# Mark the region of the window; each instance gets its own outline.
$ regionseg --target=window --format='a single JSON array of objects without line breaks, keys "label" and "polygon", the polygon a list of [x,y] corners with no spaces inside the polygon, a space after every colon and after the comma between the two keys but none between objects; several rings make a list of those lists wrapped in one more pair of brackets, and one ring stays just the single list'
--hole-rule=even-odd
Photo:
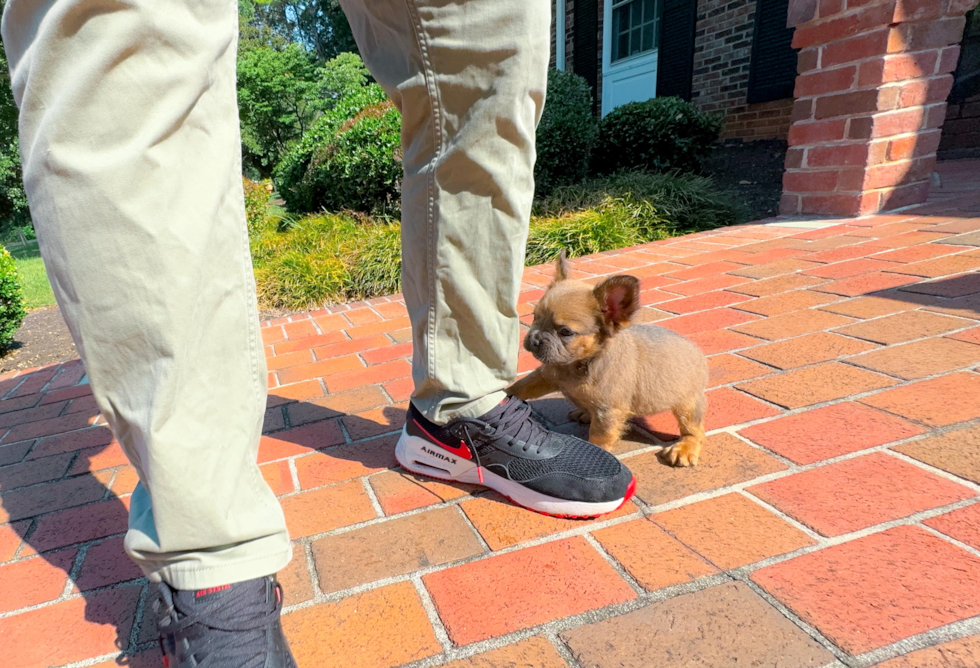
[{"label": "window", "polygon": [[612,7],[612,44],[611,63],[657,48],[659,41],[659,2],[655,0],[614,0]]}]

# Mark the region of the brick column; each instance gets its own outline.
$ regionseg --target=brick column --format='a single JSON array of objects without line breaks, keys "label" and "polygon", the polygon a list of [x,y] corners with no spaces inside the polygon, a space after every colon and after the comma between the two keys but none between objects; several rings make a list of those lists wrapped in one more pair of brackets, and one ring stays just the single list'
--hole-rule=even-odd
[{"label": "brick column", "polygon": [[927,196],[955,68],[967,12],[978,0],[789,0],[789,26],[796,26],[792,45],[800,50],[792,128],[789,132],[781,212],[787,214],[864,215],[924,201]]}]

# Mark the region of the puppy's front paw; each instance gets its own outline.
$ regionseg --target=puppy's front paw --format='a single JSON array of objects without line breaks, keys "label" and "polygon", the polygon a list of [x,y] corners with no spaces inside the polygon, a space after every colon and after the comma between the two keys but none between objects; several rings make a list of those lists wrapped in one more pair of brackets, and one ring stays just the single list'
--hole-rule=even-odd
[{"label": "puppy's front paw", "polygon": [[687,443],[681,441],[662,450],[660,454],[664,461],[670,465],[676,467],[684,467],[697,466],[700,452],[700,445],[694,445]]},{"label": "puppy's front paw", "polygon": [[590,412],[586,410],[577,408],[572,410],[567,414],[570,421],[579,423],[580,424],[589,424],[592,419]]}]

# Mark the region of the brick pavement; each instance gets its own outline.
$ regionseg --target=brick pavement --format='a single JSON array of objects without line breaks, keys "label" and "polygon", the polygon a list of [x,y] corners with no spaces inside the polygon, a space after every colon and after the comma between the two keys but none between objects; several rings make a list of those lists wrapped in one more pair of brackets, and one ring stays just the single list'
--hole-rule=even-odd
[{"label": "brick pavement", "polygon": [[[710,355],[709,437],[698,469],[669,469],[656,460],[660,440],[677,437],[672,418],[646,417],[616,449],[640,479],[636,498],[617,513],[594,521],[561,520],[526,512],[481,489],[418,479],[397,469],[392,450],[411,389],[409,329],[403,303],[395,296],[264,322],[271,394],[259,459],[263,474],[281,500],[296,546],[295,560],[280,576],[287,592],[284,624],[302,668],[419,666],[492,667],[852,666],[977,668],[980,661],[980,164],[944,163],[942,187],[925,206],[872,218],[745,225],[575,260],[575,275],[589,280],[623,271],[642,278],[643,317],[689,336]],[[4,667],[159,665],[145,609],[147,583],[121,552],[127,504],[137,478],[97,413],[78,361],[0,378],[0,629]],[[549,268],[528,268],[519,311],[525,321],[550,278]],[[547,397],[536,405],[556,426],[572,431],[565,400]],[[519,370],[529,372],[535,362],[522,352]]]}]

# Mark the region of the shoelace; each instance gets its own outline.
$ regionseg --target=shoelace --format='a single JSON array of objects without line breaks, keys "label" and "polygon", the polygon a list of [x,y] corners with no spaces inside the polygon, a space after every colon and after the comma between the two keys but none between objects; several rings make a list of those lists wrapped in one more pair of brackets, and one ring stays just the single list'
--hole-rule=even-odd
[{"label": "shoelace", "polygon": [[[281,584],[275,582],[276,594],[275,605],[271,611],[254,614],[237,621],[222,621],[211,615],[206,622],[203,618],[207,613],[214,612],[206,607],[199,611],[187,612],[177,605],[169,588],[165,586],[159,586],[151,602],[151,608],[157,617],[159,630],[161,634],[158,640],[165,668],[170,668],[163,637],[174,636],[174,650],[180,663],[188,657],[180,655],[181,646],[178,641],[188,636],[198,637],[201,633],[186,633],[192,628],[199,625],[205,628],[219,631],[234,632],[257,631],[275,623],[281,611],[283,598]],[[245,605],[233,600],[221,604],[224,609],[240,607]],[[212,651],[220,648],[211,643],[208,649]],[[201,656],[200,661],[206,660],[207,656]]]},{"label": "shoelace", "polygon": [[549,432],[534,419],[532,409],[529,404],[515,397],[511,397],[500,414],[487,423],[496,428],[498,436],[505,436],[513,441],[521,441],[525,444],[522,449],[526,452],[529,448],[533,447],[535,453],[539,452],[547,437]]}]

